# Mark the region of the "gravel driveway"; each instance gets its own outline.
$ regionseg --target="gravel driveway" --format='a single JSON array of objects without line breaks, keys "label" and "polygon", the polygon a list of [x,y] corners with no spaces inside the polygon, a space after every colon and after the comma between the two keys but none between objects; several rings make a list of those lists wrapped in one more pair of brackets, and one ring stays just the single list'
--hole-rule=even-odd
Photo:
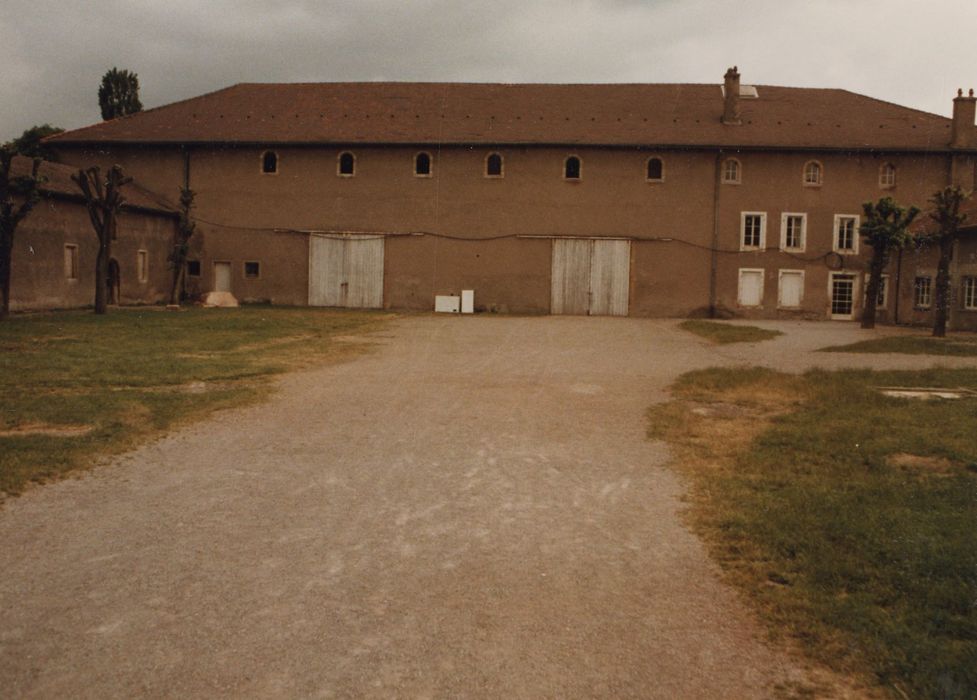
[{"label": "gravel driveway", "polygon": [[[287,376],[278,395],[260,406],[220,414],[77,478],[37,488],[0,508],[0,693],[6,697],[578,697],[745,698],[774,696],[777,684],[808,683],[809,672],[763,642],[763,633],[681,521],[681,486],[665,464],[665,448],[645,438],[645,410],[679,373],[698,367],[757,361],[788,369],[865,364],[917,367],[933,360],[907,356],[810,355],[806,350],[869,336],[848,324],[769,324],[789,330],[789,336],[757,345],[716,348],[676,329],[675,322],[631,319],[451,317],[400,318],[375,336],[377,350],[350,362]],[[975,366],[977,361],[959,359],[945,363]]]}]

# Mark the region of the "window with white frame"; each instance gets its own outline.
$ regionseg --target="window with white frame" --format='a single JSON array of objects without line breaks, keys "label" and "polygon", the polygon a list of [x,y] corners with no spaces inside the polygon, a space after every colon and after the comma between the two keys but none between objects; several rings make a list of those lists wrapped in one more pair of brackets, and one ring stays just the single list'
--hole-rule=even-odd
[{"label": "window with white frame", "polygon": [[963,279],[962,297],[963,303],[963,308],[967,310],[977,310],[977,277],[971,276]]},{"label": "window with white frame", "polygon": [[833,248],[834,252],[853,255],[858,253],[858,240],[859,217],[855,215],[835,215],[834,220],[834,225]]},{"label": "window with white frame", "polygon": [[[886,308],[888,299],[889,279],[889,274],[882,274],[876,300],[876,309],[882,309]],[[866,273],[864,280],[865,287],[866,303],[867,304],[868,285],[870,278],[870,274]]]},{"label": "window with white frame", "polygon": [[723,162],[722,177],[722,182],[725,184],[739,184],[741,181],[741,164],[736,158],[729,158]]},{"label": "window with white frame", "polygon": [[764,280],[764,269],[752,269],[742,268],[739,270],[738,293],[738,305],[745,307],[757,307],[762,304]]},{"label": "window with white frame", "polygon": [[783,213],[781,220],[781,249],[787,251],[804,251],[806,243],[806,214],[800,213]]},{"label": "window with white frame", "polygon": [[66,280],[78,280],[78,246],[75,244],[66,244],[64,247],[64,271]]},{"label": "window with white frame", "polygon": [[804,271],[800,270],[780,270],[778,284],[778,306],[782,308],[799,308],[803,300],[804,278]]},{"label": "window with white frame", "polygon": [[140,283],[144,283],[148,281],[148,251],[144,250],[137,250],[137,278]]},{"label": "window with white frame", "polygon": [[741,225],[740,250],[761,250],[765,247],[766,239],[766,212],[741,212]]},{"label": "window with white frame", "polygon": [[808,161],[805,165],[803,171],[803,182],[805,186],[820,186],[822,183],[823,173],[823,169],[820,163],[816,161]]},{"label": "window with white frame", "polygon": [[916,276],[914,282],[914,307],[923,309],[928,308],[932,305],[932,279],[928,276]]},{"label": "window with white frame", "polygon": [[879,184],[880,188],[886,189],[895,187],[896,183],[896,167],[891,163],[885,163],[880,167],[879,174]]}]

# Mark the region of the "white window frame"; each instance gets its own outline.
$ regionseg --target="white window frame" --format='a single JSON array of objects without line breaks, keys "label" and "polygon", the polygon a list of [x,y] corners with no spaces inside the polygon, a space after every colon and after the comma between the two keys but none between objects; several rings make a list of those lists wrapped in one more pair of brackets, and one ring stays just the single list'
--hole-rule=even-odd
[{"label": "white window frame", "polygon": [[[881,277],[880,295],[882,299],[881,303],[878,303],[878,298],[876,301],[876,309],[883,310],[888,307],[889,297],[889,274],[883,273]],[[866,273],[863,282],[864,293],[867,294],[868,285],[871,277],[870,273]],[[867,306],[867,297],[865,303]]]},{"label": "white window frame", "polygon": [[[884,162],[879,169],[879,187],[882,189],[894,189],[897,183],[897,168],[892,162]],[[887,177],[891,174],[891,178]]]},{"label": "white window frame", "polygon": [[[742,163],[736,158],[731,157],[724,160],[722,166],[722,175],[721,180],[723,184],[741,184],[742,180]],[[735,165],[735,178],[728,178],[728,169],[730,165]]]},{"label": "white window frame", "polygon": [[[860,219],[859,215],[845,214],[835,214],[833,224],[833,235],[832,248],[833,252],[843,255],[858,255],[860,236],[859,232],[860,224]],[[840,248],[840,224],[843,219],[854,219],[853,236],[853,247],[850,249],[844,249]]]},{"label": "white window frame", "polygon": [[977,276],[964,276],[961,292],[963,309],[972,311],[977,309]]},{"label": "white window frame", "polygon": [[[761,268],[739,268],[738,273],[737,298],[737,305],[744,308],[762,308],[765,291],[765,269]],[[759,273],[760,281],[759,298],[757,304],[744,304],[742,298],[742,280],[745,272],[750,274]]]},{"label": "white window frame", "polygon": [[[741,223],[739,235],[739,249],[742,251],[749,251],[753,250],[762,251],[766,249],[766,239],[767,217],[766,212],[752,211],[743,211],[741,214]],[[751,245],[746,245],[745,241],[746,225],[747,216],[760,216],[760,238],[759,245],[755,246]]]},{"label": "white window frame", "polygon": [[[926,275],[915,275],[913,282],[913,307],[916,309],[928,309],[932,307],[933,297],[933,280],[932,276]],[[920,303],[919,300],[918,287],[919,289],[918,280],[927,280],[927,291],[926,295],[927,299],[926,303]]]},{"label": "white window frame", "polygon": [[149,255],[148,250],[140,249],[137,252],[137,278],[139,283],[144,284],[149,281]]},{"label": "white window frame", "polygon": [[[810,160],[805,162],[802,172],[802,182],[805,187],[819,187],[823,185],[824,171],[824,166],[820,161],[814,160]],[[810,181],[808,178],[808,171],[810,166],[814,165],[818,168],[817,172],[818,176],[816,181]]]},{"label": "white window frame", "polygon": [[[581,182],[583,178],[583,159],[578,155],[574,153],[570,153],[564,158],[562,170],[562,177],[565,182]],[[577,177],[567,177],[567,165],[571,159],[576,159],[578,166],[578,172]]]},{"label": "white window frame", "polygon": [[[412,161],[414,177],[421,178],[432,178],[434,173],[434,158],[432,153],[427,151],[419,151],[414,154]],[[428,157],[428,173],[419,173],[417,170],[417,160],[422,154]]]},{"label": "white window frame", "polygon": [[[356,176],[357,166],[357,157],[355,153],[349,150],[345,150],[338,153],[336,159],[336,172],[338,177],[345,178],[352,178]],[[352,160],[352,167],[351,172],[347,173],[342,172],[342,157],[347,154],[351,156]]]},{"label": "white window frame", "polygon": [[[500,179],[504,178],[505,172],[505,159],[501,151],[491,151],[485,157],[484,162],[483,177],[490,179]],[[492,156],[498,156],[500,165],[498,174],[490,174],[488,171],[488,165],[489,161]]]},{"label": "white window frame", "polygon": [[[858,285],[859,278],[857,274],[851,272],[831,271],[828,276],[827,295],[829,318],[833,320],[853,320],[858,306],[858,302],[860,291]],[[852,309],[850,314],[837,314],[831,313],[833,298],[833,294],[834,280],[836,276],[847,277],[851,277],[852,281]]]},{"label": "white window frame", "polygon": [[76,282],[78,279],[79,261],[78,256],[78,244],[65,244],[64,249],[64,269],[65,279],[70,282]]},{"label": "white window frame", "polygon": [[[780,251],[799,252],[804,252],[806,249],[807,233],[807,214],[800,212],[784,212],[781,216]],[[800,246],[787,247],[787,222],[790,217],[799,217],[801,221],[800,228]]]},{"label": "white window frame", "polygon": [[[802,307],[804,298],[805,274],[805,270],[795,269],[780,269],[778,272],[778,293],[777,302],[778,308],[791,309],[797,309]],[[800,293],[797,305],[787,305],[783,303],[783,279],[785,275],[800,275]]]},{"label": "white window frame", "polygon": [[[665,174],[664,159],[659,155],[653,155],[645,160],[645,168],[646,182],[653,183],[660,183],[665,181]],[[652,160],[658,160],[661,168],[661,173],[659,178],[653,178],[648,176],[650,165]]]}]

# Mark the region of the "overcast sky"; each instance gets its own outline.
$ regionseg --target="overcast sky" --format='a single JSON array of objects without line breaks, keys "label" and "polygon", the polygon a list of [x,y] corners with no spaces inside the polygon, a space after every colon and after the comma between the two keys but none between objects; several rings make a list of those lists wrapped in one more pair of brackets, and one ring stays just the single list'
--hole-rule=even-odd
[{"label": "overcast sky", "polygon": [[83,1],[3,0],[0,15],[0,141],[12,138],[31,125],[45,123],[72,129],[101,120],[96,93],[102,74],[115,65],[139,73],[142,103],[149,108],[242,82],[397,80],[507,82],[721,82],[726,67],[737,63],[746,83],[841,88],[948,116],[957,87],[977,87],[977,0],[493,0],[489,2],[434,0],[87,0]]}]

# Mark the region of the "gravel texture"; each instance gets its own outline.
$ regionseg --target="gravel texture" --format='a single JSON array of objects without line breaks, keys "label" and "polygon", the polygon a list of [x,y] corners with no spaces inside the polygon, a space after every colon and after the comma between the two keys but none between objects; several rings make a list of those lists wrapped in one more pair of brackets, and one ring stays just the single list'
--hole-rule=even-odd
[{"label": "gravel texture", "polygon": [[[782,696],[787,688],[832,681],[764,642],[764,634],[680,519],[682,486],[665,466],[666,448],[646,439],[645,410],[682,371],[715,365],[766,364],[782,369],[854,366],[919,367],[935,364],[932,357],[809,353],[815,348],[874,336],[849,324],[757,322],[788,334],[759,344],[717,347],[676,329],[676,322],[626,319],[413,316],[399,319],[374,336],[375,350],[349,362],[286,376],[277,395],[260,406],[224,412],[75,478],[33,489],[0,508],[0,690],[3,697],[562,697],[743,698]],[[973,358],[949,358],[938,364],[977,367]],[[842,684],[824,694],[849,694]]]}]

